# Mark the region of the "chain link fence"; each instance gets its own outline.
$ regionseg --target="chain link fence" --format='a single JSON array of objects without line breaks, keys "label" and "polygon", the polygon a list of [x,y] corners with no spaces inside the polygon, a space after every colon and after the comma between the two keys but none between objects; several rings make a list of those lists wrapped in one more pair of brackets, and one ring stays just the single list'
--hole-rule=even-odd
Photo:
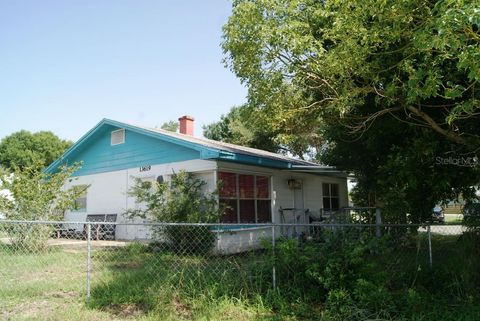
[{"label": "chain link fence", "polygon": [[[456,249],[458,242],[466,237],[467,229],[461,225],[399,225],[377,224],[327,224],[323,223],[301,224],[195,224],[178,223],[124,224],[109,222],[85,222],[67,223],[63,222],[11,221],[2,220],[0,224],[0,311],[12,311],[17,299],[28,293],[38,297],[69,294],[83,297],[93,305],[116,304],[142,297],[157,300],[173,296],[181,290],[192,295],[201,295],[205,288],[214,288],[218,295],[254,295],[298,283],[298,288],[306,285],[301,282],[302,264],[319,264],[340,253],[358,254],[364,258],[359,264],[367,264],[375,260],[382,268],[384,273],[400,273],[413,280],[418,277],[419,271],[433,271],[439,266],[446,263],[445,256]],[[115,239],[117,229],[128,229],[132,231],[148,231],[149,239],[125,240]],[[474,255],[474,247],[463,247],[466,255]],[[453,267],[452,276],[456,273]]]}]

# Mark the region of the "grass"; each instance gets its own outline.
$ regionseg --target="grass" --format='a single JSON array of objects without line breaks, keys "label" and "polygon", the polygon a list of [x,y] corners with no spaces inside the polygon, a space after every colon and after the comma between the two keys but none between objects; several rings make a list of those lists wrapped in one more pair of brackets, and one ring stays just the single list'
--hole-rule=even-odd
[{"label": "grass", "polygon": [[71,252],[58,249],[44,254],[13,253],[4,247],[0,249],[0,319],[7,320],[112,320],[111,315],[99,310],[88,309],[85,304],[85,254],[80,252]]},{"label": "grass", "polygon": [[[84,248],[54,248],[47,253],[26,253],[13,250],[7,246],[0,247],[0,320],[136,320],[208,320],[234,320],[238,321],[257,319],[271,314],[261,303],[261,299],[254,305],[248,304],[246,291],[250,291],[255,286],[255,278],[242,272],[245,263],[252,267],[257,264],[252,256],[236,258],[220,257],[210,259],[194,256],[180,256],[169,253],[159,255],[138,244],[133,244],[127,248],[97,249],[92,254],[93,265],[91,298],[89,302],[85,302],[86,284],[86,256]],[[225,286],[219,285],[225,280],[237,280]],[[219,273],[228,266],[230,273]],[[236,297],[228,294],[234,293],[242,293]]]},{"label": "grass", "polygon": [[445,223],[448,224],[462,224],[463,220],[463,215],[459,214],[445,214]]},{"label": "grass", "polygon": [[100,252],[96,254],[97,260],[104,262],[102,270],[97,272],[89,307],[97,309],[133,309],[141,313],[146,320],[157,320],[161,314],[163,320],[251,320],[259,316],[272,314],[257,300],[252,306],[250,298],[256,293],[266,292],[265,285],[272,286],[264,282],[266,274],[259,266],[261,256],[254,254],[239,256],[206,257],[191,255],[180,255],[167,251],[161,254],[155,252],[138,244],[133,244],[127,248]]},{"label": "grass", "polygon": [[[151,247],[134,243],[129,246],[116,248],[95,248],[92,257],[93,266],[91,300],[85,303],[85,286],[86,256],[84,248],[51,248],[49,252],[40,254],[19,253],[6,246],[0,247],[0,319],[13,320],[180,320],[342,320],[326,315],[324,303],[306,294],[289,292],[288,278],[294,282],[299,271],[278,271],[280,287],[275,292],[271,288],[271,271],[265,255],[259,252],[238,256],[206,257],[191,255],[178,255],[168,251],[158,252]],[[378,270],[372,269],[368,272],[373,275],[389,273],[389,287],[393,289],[398,287],[393,280],[410,284],[413,292],[405,303],[405,311],[399,311],[397,320],[460,320],[471,321],[480,319],[480,307],[478,303],[478,282],[478,259],[471,254],[479,255],[474,243],[457,236],[433,235],[433,251],[434,269],[429,271],[425,247],[425,234],[420,234],[417,245],[405,245],[400,256],[396,251],[386,256],[370,258],[377,261]],[[441,293],[449,293],[446,298]]]}]

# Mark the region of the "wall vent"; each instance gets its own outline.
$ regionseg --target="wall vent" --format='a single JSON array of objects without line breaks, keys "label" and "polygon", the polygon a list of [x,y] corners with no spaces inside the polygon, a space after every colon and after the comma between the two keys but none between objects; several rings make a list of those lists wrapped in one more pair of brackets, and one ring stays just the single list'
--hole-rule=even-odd
[{"label": "wall vent", "polygon": [[125,142],[125,129],[120,129],[111,132],[111,145],[115,145],[122,144]]}]

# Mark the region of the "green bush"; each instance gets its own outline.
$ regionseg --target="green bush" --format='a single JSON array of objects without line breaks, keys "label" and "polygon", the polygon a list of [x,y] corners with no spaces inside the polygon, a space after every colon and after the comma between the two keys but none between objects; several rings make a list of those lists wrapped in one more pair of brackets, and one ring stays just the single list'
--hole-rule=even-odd
[{"label": "green bush", "polygon": [[[128,193],[136,198],[136,202],[144,205],[143,209],[130,209],[125,213],[132,217],[138,217],[150,219],[161,222],[176,223],[217,223],[222,212],[218,204],[215,191],[211,193],[204,192],[204,188],[207,183],[197,177],[193,174],[182,171],[172,175],[170,182],[154,183],[146,182],[136,178],[136,184]],[[215,241],[215,235],[206,226],[166,225],[154,229],[157,241],[165,241],[170,245],[171,249],[180,253],[205,254],[212,249]]]},{"label": "green bush", "polygon": [[[401,239],[388,235],[378,238],[368,231],[359,232],[356,228],[349,230],[325,231],[319,241],[309,241],[302,243],[295,240],[279,240],[274,252],[270,251],[270,264],[275,264],[280,299],[276,298],[274,305],[283,300],[321,307],[324,320],[363,320],[367,319],[396,320],[437,320],[442,313],[432,314],[431,309],[441,309],[450,321],[462,315],[462,306],[470,307],[479,297],[480,276],[478,270],[480,257],[470,233],[466,233],[461,237],[444,237],[436,236],[434,240],[434,266],[431,270],[428,265],[428,252],[419,250],[426,245],[425,235],[411,234],[404,234]],[[455,313],[448,311],[453,305]],[[479,310],[472,309],[473,313]]]},{"label": "green bush", "polygon": [[168,226],[164,228],[164,232],[167,238],[171,243],[172,249],[175,252],[185,254],[208,254],[212,248],[216,239],[215,234],[211,232],[208,226]]},{"label": "green bush", "polygon": [[[49,174],[43,172],[41,167],[36,166],[20,169],[16,167],[13,173],[0,175],[0,190],[6,190],[10,192],[0,194],[0,211],[6,219],[13,220],[41,221],[62,220],[64,210],[75,207],[75,199],[84,192],[84,187],[75,186],[68,189],[63,187],[80,165],[75,165],[71,167],[61,167],[57,173]],[[11,224],[5,230],[13,245],[21,250],[28,251],[44,251],[47,247],[47,241],[50,237],[55,227],[51,225],[41,224]]]}]

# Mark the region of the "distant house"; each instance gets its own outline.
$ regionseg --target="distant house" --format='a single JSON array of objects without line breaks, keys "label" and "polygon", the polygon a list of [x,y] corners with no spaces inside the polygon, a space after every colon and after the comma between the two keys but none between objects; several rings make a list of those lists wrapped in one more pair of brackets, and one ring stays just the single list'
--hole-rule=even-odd
[{"label": "distant house", "polygon": [[[72,179],[67,185],[90,185],[83,196],[77,200],[77,209],[65,213],[65,221],[108,220],[120,223],[142,221],[129,219],[123,214],[127,208],[134,208],[139,205],[127,193],[134,183],[134,177],[152,181],[168,181],[172,173],[182,170],[193,173],[207,183],[207,189],[212,192],[220,179],[224,184],[219,196],[219,202],[228,204],[230,209],[223,215],[222,222],[236,223],[291,222],[307,222],[309,218],[320,215],[321,211],[348,207],[347,179],[345,174],[333,168],[261,150],[200,138],[193,136],[193,117],[185,116],[180,119],[180,134],[159,129],[133,125],[107,119],[101,121],[45,170],[50,173],[55,172],[59,166],[82,161],[83,165],[74,175],[77,179]],[[271,230],[260,227],[252,228],[239,226],[218,232],[221,240],[217,250],[235,251],[258,243],[259,236],[268,236]],[[150,235],[149,228],[142,226],[117,225],[115,232],[115,239],[148,239]]]}]

